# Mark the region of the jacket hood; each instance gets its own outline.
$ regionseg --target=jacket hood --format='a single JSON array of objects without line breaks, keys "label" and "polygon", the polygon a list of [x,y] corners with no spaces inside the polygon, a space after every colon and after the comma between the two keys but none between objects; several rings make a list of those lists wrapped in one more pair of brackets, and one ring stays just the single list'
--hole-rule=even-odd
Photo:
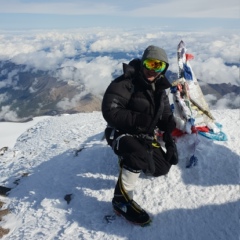
[{"label": "jacket hood", "polygon": [[164,49],[161,48],[153,45],[151,45],[147,47],[144,52],[142,56],[141,63],[142,67],[143,65],[144,60],[149,59],[155,59],[160,60],[166,62],[167,65],[165,70],[161,73],[164,74],[165,74],[165,73],[168,68],[169,64],[167,55]]}]

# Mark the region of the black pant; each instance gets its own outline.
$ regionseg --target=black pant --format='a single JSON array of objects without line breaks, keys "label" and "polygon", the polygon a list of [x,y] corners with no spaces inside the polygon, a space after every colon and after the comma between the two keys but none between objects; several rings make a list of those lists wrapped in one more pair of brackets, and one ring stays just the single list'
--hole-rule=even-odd
[{"label": "black pant", "polygon": [[150,164],[154,164],[154,172],[151,174],[156,177],[167,174],[171,168],[171,164],[166,160],[166,156],[165,152],[160,148],[162,147],[157,148],[152,146],[151,142],[147,142],[132,136],[124,136],[119,140],[118,145],[118,149],[115,148],[114,150],[116,154],[122,156],[123,160],[123,164],[132,169],[136,170],[140,170],[147,171]]}]

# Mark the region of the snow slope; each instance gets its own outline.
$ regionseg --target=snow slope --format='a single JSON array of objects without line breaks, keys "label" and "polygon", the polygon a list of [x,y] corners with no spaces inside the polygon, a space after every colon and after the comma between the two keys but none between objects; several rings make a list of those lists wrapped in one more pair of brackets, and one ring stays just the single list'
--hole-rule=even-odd
[{"label": "snow slope", "polygon": [[[141,174],[135,193],[135,200],[148,211],[153,219],[152,224],[148,227],[143,228],[133,225],[118,217],[111,223],[106,222],[104,215],[114,215],[111,205],[111,201],[118,174],[117,158],[102,139],[105,123],[100,112],[58,116],[45,118],[29,128],[18,137],[16,144],[0,157],[0,185],[14,188],[7,197],[0,196],[0,200],[5,202],[4,208],[11,208],[11,213],[4,217],[0,224],[4,228],[9,228],[11,232],[2,239],[15,240],[62,240],[89,239],[106,240],[110,239],[153,240],[238,240],[240,235],[239,218],[240,195],[239,184],[240,154],[239,150],[240,130],[240,110],[214,110],[213,115],[223,126],[228,136],[228,142],[214,142],[201,136],[187,135],[177,140],[177,146],[179,151],[180,161],[177,166],[173,166],[167,176],[156,178],[147,177]],[[186,164],[193,152],[193,146],[196,136],[200,141],[195,154],[199,160],[197,166],[187,169]],[[72,194],[69,204],[64,198],[67,194]],[[6,125],[0,124],[1,133]],[[15,124],[11,124],[12,130]]]},{"label": "snow slope", "polygon": [[47,116],[43,116],[39,117],[33,118],[33,120],[28,122],[23,123],[5,122],[1,122],[0,125],[1,134],[0,141],[0,148],[7,146],[7,147],[12,148],[14,147],[16,141],[18,136],[22,134],[24,131],[33,126],[38,122],[42,120],[47,118]]}]

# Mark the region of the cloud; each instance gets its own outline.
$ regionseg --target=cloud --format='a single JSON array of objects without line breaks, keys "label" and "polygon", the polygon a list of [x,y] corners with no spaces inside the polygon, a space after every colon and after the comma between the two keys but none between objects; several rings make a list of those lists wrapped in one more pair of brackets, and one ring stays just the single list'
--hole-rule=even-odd
[{"label": "cloud", "polygon": [[9,96],[7,93],[2,93],[4,94],[0,94],[0,102],[3,103],[9,100],[10,97]]},{"label": "cloud", "polygon": [[14,111],[10,110],[10,106],[4,106],[1,108],[0,115],[0,119],[4,119],[6,121],[15,121],[19,120],[17,113]]},{"label": "cloud", "polygon": [[67,98],[62,99],[62,100],[57,103],[57,107],[64,110],[68,110],[76,107],[79,106],[80,101],[82,97],[86,94],[86,92],[82,92],[81,94],[74,96],[71,100]]},{"label": "cloud", "polygon": [[227,66],[224,62],[222,58],[216,58],[210,57],[202,62],[196,61],[193,65],[194,72],[198,79],[200,79],[207,83],[213,83],[217,84],[224,83],[230,83],[234,85],[240,85],[239,74],[239,68],[236,66]]},{"label": "cloud", "polygon": [[217,1],[201,0],[203,1],[198,0],[193,2],[192,0],[175,0],[173,1],[167,1],[150,4],[143,6],[132,11],[135,16],[139,16],[158,17],[160,14],[162,18],[163,17],[186,18],[239,18],[239,0],[221,1]]},{"label": "cloud", "polygon": [[240,105],[240,96],[236,94],[232,93],[225,95],[224,98],[220,99],[216,104],[214,108],[217,109],[225,109],[232,108],[239,109]]},{"label": "cloud", "polygon": [[[15,86],[18,80],[17,75],[18,71],[26,71],[30,69],[34,71],[41,70],[48,71],[60,80],[77,87],[82,86],[84,83],[87,90],[92,93],[101,95],[113,78],[122,74],[122,62],[126,63],[136,57],[140,58],[145,48],[151,44],[160,46],[166,50],[170,64],[169,69],[173,72],[177,73],[178,69],[176,51],[178,43],[182,40],[185,42],[189,53],[193,53],[195,57],[191,64],[197,78],[208,83],[228,83],[240,85],[239,78],[239,44],[240,36],[234,33],[230,34],[182,32],[164,32],[157,29],[144,29],[134,30],[126,32],[120,29],[99,29],[82,29],[63,31],[45,31],[13,32],[2,32],[0,44],[0,61],[4,61],[9,60],[14,63],[19,65],[23,64],[27,67],[11,71],[2,68],[0,75],[0,88],[7,86]],[[72,100],[63,100],[62,106],[70,104],[74,105],[79,96]],[[30,91],[34,91],[34,86]]]},{"label": "cloud", "polygon": [[[3,88],[12,86],[14,88],[16,84],[17,80],[18,82],[18,77],[16,76],[18,72],[18,70],[17,69],[11,70],[8,69],[4,70],[0,73],[0,77],[3,76],[2,78],[3,78],[0,82],[0,89]],[[8,71],[10,72],[7,72]]]},{"label": "cloud", "polygon": [[204,96],[206,97],[205,98],[208,103],[215,102],[217,99],[217,97],[213,95],[209,94],[208,94]]},{"label": "cloud", "polygon": [[162,1],[150,0],[152,1],[139,0],[136,5],[136,1],[110,1],[106,0],[99,2],[98,0],[92,1],[90,5],[88,0],[76,1],[78,0],[60,1],[62,0],[54,1],[39,1],[33,0],[29,1],[19,0],[0,0],[1,9],[0,10],[1,13],[11,13],[52,14],[75,15],[94,15],[125,16],[148,17],[160,17],[176,18],[180,17],[187,18],[239,18],[239,0],[220,1],[198,0],[194,1],[190,0],[182,0]]},{"label": "cloud", "polygon": [[43,14],[47,14],[80,15],[82,14],[87,15],[91,15],[95,14],[99,15],[113,13],[117,13],[117,7],[111,4],[104,2],[95,1],[91,4],[89,4],[89,1],[53,1],[32,1],[10,0],[8,1],[0,0],[1,8],[0,12],[5,13],[27,13],[36,14],[38,13]]},{"label": "cloud", "polygon": [[224,97],[218,100],[216,96],[208,94],[209,95],[205,95],[205,98],[209,105],[211,109],[232,109],[230,108],[239,109],[240,107],[240,98],[239,94],[231,93],[224,95]]},{"label": "cloud", "polygon": [[32,84],[29,89],[29,91],[31,94],[37,91],[38,89],[36,87],[39,82],[39,79],[35,78]]},{"label": "cloud", "polygon": [[106,89],[106,88],[113,79],[113,75],[117,70],[121,75],[122,63],[119,62],[119,60],[115,60],[109,57],[97,57],[88,62],[86,61],[81,61],[77,62],[74,66],[79,70],[79,78],[87,87],[87,88],[91,93],[99,95],[99,94],[103,94]]}]

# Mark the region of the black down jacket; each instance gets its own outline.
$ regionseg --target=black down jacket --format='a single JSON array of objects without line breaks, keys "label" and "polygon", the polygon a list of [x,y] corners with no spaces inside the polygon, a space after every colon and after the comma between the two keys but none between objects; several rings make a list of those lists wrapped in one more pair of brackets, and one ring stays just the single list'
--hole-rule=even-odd
[{"label": "black down jacket", "polygon": [[156,126],[161,130],[171,132],[175,126],[168,98],[166,94],[165,89],[169,88],[171,85],[165,76],[161,75],[154,83],[150,83],[144,79],[141,69],[141,59],[134,59],[128,64],[123,64],[123,74],[110,83],[104,95],[102,103],[102,114],[108,125],[117,129],[122,133],[137,134],[148,134],[152,135]]}]

